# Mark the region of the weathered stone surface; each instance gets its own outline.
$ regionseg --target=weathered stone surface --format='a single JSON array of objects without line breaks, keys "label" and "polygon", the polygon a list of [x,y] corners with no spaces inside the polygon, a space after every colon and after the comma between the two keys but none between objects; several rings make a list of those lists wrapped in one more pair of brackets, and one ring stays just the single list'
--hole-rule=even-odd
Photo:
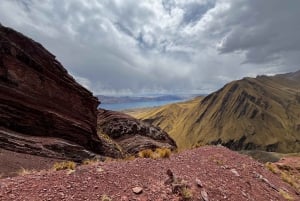
[{"label": "weathered stone surface", "polygon": [[[101,146],[101,142],[98,137],[96,131],[98,99],[94,97],[91,93],[76,82],[55,58],[55,57],[39,44],[12,29],[0,26],[0,127],[7,129],[5,133],[9,133],[9,130],[29,136],[52,137],[63,139],[83,147],[96,153],[103,153]],[[0,142],[3,144],[4,140],[8,140],[14,135],[8,135],[5,137],[1,134]],[[9,145],[6,145],[7,150]]]},{"label": "weathered stone surface", "polygon": [[32,136],[26,135],[1,128],[0,129],[0,148],[1,146],[0,153],[2,149],[25,154],[34,155],[50,158],[75,161],[80,161],[86,158],[91,158],[96,157],[96,154],[87,150],[83,147],[70,141],[63,140],[59,138],[49,138],[37,136]]},{"label": "weathered stone surface", "polygon": [[159,128],[154,126],[150,124],[136,119],[128,115],[118,112],[111,111],[100,109],[98,115],[98,131],[100,135],[106,135],[111,138],[118,143],[125,152],[130,154],[134,154],[144,149],[153,149],[161,147],[171,148],[169,149],[173,150],[176,148],[176,144],[173,139],[168,136],[168,134]]},{"label": "weathered stone surface", "polygon": [[141,187],[135,187],[131,189],[133,190],[132,191],[136,194],[141,194],[143,192],[143,188]]},{"label": "weathered stone surface", "polygon": [[[14,153],[18,153],[18,157],[25,156],[30,158],[37,157],[52,159],[63,160],[81,161],[87,158],[97,157],[101,159],[105,156],[116,158],[124,158],[127,153],[131,154],[147,148],[166,147],[174,150],[176,144],[166,133],[157,128],[120,113],[100,111],[99,116],[97,108],[99,100],[90,92],[75,81],[55,58],[55,56],[48,52],[43,46],[27,37],[9,28],[0,25],[0,152],[6,153],[13,157]],[[41,169],[43,165],[29,164],[25,167],[33,168],[37,167]],[[97,117],[99,126],[107,135],[97,131]],[[15,165],[21,167],[25,164],[20,163]],[[10,169],[4,168],[6,173]],[[3,155],[6,160],[8,157]],[[45,162],[48,160],[40,160]]]}]

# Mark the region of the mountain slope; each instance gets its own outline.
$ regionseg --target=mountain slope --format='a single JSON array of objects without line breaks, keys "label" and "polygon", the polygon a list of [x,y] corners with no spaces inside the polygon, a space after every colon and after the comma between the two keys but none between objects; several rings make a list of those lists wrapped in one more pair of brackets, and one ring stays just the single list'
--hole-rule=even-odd
[{"label": "mountain slope", "polygon": [[[203,99],[197,99],[191,102],[186,102],[187,106],[183,107],[179,104],[173,104],[148,112],[140,114],[136,117],[149,121],[167,131],[176,142],[179,148],[188,148],[196,145],[211,144],[221,144],[235,150],[239,150],[243,149],[250,150],[254,149],[281,152],[300,152],[300,71],[297,72],[273,76],[260,76],[256,78],[247,78],[229,83],[218,91],[209,95]],[[173,117],[169,118],[169,114],[178,113]]]}]

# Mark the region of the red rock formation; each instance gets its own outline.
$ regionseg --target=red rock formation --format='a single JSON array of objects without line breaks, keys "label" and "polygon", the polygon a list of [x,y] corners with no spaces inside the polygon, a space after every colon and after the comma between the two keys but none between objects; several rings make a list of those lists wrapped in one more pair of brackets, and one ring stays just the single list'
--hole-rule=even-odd
[{"label": "red rock formation", "polygon": [[150,124],[134,118],[128,115],[118,112],[101,109],[99,109],[98,118],[98,128],[100,136],[105,135],[113,140],[121,147],[123,152],[130,154],[135,154],[140,151],[146,149],[153,149],[163,147],[173,150],[177,147],[175,141],[165,132],[158,127],[156,127]]},{"label": "red rock formation", "polygon": [[[39,44],[27,37],[9,28],[4,27],[0,24],[0,155],[0,160],[5,159],[17,153],[11,161],[10,165],[15,164],[14,169],[24,166],[31,168],[36,168],[40,169],[45,167],[37,164],[33,161],[30,165],[23,163],[14,163],[24,156],[31,158],[34,156],[49,158],[49,162],[53,159],[79,161],[88,158],[96,157],[103,160],[103,156],[118,158],[124,157],[126,153],[132,153],[143,148],[154,147],[169,147],[173,148],[176,146],[166,133],[160,131],[152,126],[141,126],[141,123],[136,123],[138,120],[122,118],[116,123],[120,126],[135,132],[126,134],[142,136],[135,140],[136,136],[116,141],[97,133],[97,118],[98,112],[97,107],[99,103],[98,99],[90,92],[75,81],[55,58],[55,57]],[[104,117],[103,116],[101,127],[108,128],[113,124]],[[5,170],[5,175],[10,173],[11,168],[7,169],[5,164],[0,164],[0,169]],[[118,130],[122,136],[125,133],[121,130]],[[142,130],[135,130],[140,127]],[[114,123],[113,127],[118,127]],[[115,139],[115,135],[111,138]]]},{"label": "red rock formation", "polygon": [[9,28],[4,27],[0,25],[0,123],[0,127],[31,136],[40,136],[55,137],[73,142],[97,153],[101,153],[101,143],[97,136],[96,129],[98,99],[94,97],[91,93],[76,82],[55,58],[55,57],[39,44],[19,33]]}]

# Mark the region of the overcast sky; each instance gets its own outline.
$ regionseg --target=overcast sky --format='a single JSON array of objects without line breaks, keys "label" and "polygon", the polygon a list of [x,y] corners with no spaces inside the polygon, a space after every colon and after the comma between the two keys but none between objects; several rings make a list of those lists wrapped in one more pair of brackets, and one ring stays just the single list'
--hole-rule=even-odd
[{"label": "overcast sky", "polygon": [[52,52],[70,73],[82,84],[96,94],[114,95],[160,93],[206,93],[211,92],[221,87],[227,82],[247,76],[255,76],[259,74],[273,74],[300,70],[300,0],[147,0],[0,0],[0,22],[21,32],[39,42]]}]

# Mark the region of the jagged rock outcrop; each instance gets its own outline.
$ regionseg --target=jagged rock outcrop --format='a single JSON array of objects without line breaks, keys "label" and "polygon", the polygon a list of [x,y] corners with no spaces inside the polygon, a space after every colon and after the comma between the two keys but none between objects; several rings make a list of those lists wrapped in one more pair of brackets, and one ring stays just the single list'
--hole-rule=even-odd
[{"label": "jagged rock outcrop", "polygon": [[[55,58],[55,56],[50,53],[38,43],[15,31],[6,27],[0,26],[0,130],[6,130],[0,133],[0,138],[1,148],[12,149],[16,144],[25,146],[36,146],[26,140],[26,136],[47,137],[59,138],[76,145],[81,146],[82,152],[82,158],[87,156],[85,149],[96,153],[103,154],[105,150],[102,150],[102,143],[99,139],[96,132],[98,99],[90,92],[76,82]],[[68,155],[68,153],[64,153],[62,148],[61,155]],[[74,147],[65,145],[65,149]],[[43,155],[42,151],[35,154]],[[19,133],[25,136],[16,135],[16,133]],[[22,141],[22,143],[16,143],[16,141]],[[25,152],[30,149],[23,149]],[[77,157],[80,158],[79,152]]]},{"label": "jagged rock outcrop", "polygon": [[135,154],[141,150],[146,149],[153,149],[163,147],[173,150],[176,148],[176,144],[174,140],[168,136],[168,134],[159,128],[154,126],[150,124],[136,119],[128,115],[118,112],[111,111],[102,109],[99,109],[98,118],[98,129],[99,135],[103,138],[109,138],[120,146],[120,148],[124,153]]},{"label": "jagged rock outcrop", "polygon": [[167,131],[176,142],[179,148],[187,148],[200,145],[209,144],[221,144],[234,150],[260,150],[285,153],[290,152],[300,152],[300,71],[297,72],[273,76],[259,76],[256,78],[246,78],[226,84],[223,88],[211,94],[204,98],[199,98],[185,103],[173,104],[149,111],[143,114],[140,114],[136,117],[151,122]]},{"label": "jagged rock outcrop", "polygon": [[[121,158],[125,157],[127,153],[133,153],[144,148],[162,147],[170,147],[172,150],[176,146],[173,140],[169,138],[167,134],[152,126],[144,124],[132,118],[123,117],[119,113],[119,120],[113,123],[107,119],[107,116],[98,115],[97,107],[99,103],[98,99],[90,92],[75,81],[55,58],[55,56],[48,52],[43,46],[29,38],[9,28],[0,25],[0,152],[4,149],[11,154],[11,152],[65,160],[81,161],[87,158],[106,156],[117,158]],[[97,132],[97,116],[102,128],[112,137],[103,136]],[[129,140],[128,135],[138,134],[142,137],[133,136],[137,141],[133,142]],[[116,130],[117,127],[127,129],[126,133],[123,129]]]}]

